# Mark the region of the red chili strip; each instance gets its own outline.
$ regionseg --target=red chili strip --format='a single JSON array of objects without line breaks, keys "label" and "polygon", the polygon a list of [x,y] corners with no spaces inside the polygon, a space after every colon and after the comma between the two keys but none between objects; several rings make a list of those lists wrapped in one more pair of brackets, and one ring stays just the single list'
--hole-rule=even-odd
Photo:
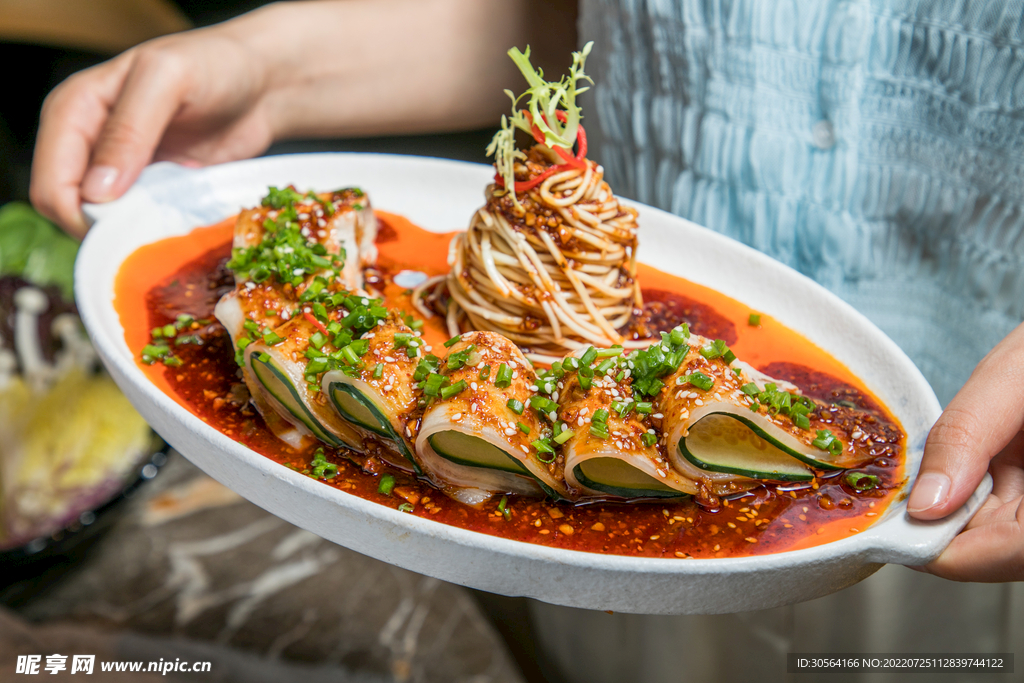
[{"label": "red chili strip", "polygon": [[308,312],[304,312],[303,314],[306,319],[311,323],[317,327],[324,335],[329,337],[330,335],[327,329],[312,313]]}]

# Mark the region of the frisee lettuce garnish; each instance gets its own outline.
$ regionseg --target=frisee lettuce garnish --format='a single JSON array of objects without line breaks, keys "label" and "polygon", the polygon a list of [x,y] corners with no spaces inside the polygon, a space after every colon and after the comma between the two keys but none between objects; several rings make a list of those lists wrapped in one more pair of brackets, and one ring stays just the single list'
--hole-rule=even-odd
[{"label": "frisee lettuce garnish", "polygon": [[[576,96],[586,91],[587,87],[577,87],[580,81],[594,82],[584,72],[585,61],[593,46],[593,42],[588,42],[581,51],[573,52],[573,62],[568,75],[555,82],[544,81],[542,70],[534,68],[530,61],[530,47],[524,53],[514,47],[508,53],[527,81],[529,88],[517,97],[511,90],[504,90],[512,101],[512,117],[502,115],[501,128],[495,135],[486,150],[486,155],[495,157],[495,167],[510,192],[516,205],[514,167],[515,160],[525,158],[525,154],[515,147],[515,130],[519,129],[532,135],[534,125],[544,137],[544,143],[551,148],[559,147],[571,153],[575,142],[582,114],[576,103]],[[525,109],[519,108],[522,98],[529,98]],[[564,121],[559,120],[558,111],[564,111]]]}]

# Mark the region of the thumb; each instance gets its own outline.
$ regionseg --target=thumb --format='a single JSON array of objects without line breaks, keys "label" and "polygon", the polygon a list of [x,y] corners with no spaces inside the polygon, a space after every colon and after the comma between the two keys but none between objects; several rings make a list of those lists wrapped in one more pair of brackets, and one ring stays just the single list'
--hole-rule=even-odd
[{"label": "thumb", "polygon": [[145,45],[136,50],[127,77],[93,150],[91,162],[82,182],[81,195],[84,200],[97,203],[110,201],[120,196],[129,188],[152,158],[169,123],[181,105],[182,96],[186,89],[187,70],[179,52],[157,46]]},{"label": "thumb", "polygon": [[963,505],[982,480],[991,460],[1019,433],[1024,425],[1024,325],[1021,325],[996,346],[978,365],[968,381],[941,415],[929,434],[918,477],[908,501],[908,511],[912,517],[924,520],[943,518]]}]

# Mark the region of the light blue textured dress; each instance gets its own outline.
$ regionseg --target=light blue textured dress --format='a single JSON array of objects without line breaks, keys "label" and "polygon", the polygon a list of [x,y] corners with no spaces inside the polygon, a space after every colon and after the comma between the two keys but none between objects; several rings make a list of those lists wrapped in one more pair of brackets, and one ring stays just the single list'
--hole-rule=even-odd
[{"label": "light blue textured dress", "polygon": [[[861,310],[908,353],[946,404],[966,380],[977,361],[1024,319],[1024,2],[1016,0],[582,0],[580,39],[596,41],[587,69],[596,81],[585,122],[594,152],[616,192],[671,211],[748,244],[810,276]],[[959,585],[898,567],[888,567],[858,586],[816,601],[762,612],[710,617],[639,617],[582,612],[533,603],[539,645],[571,681],[786,681],[785,652],[1024,652],[1024,596],[1019,585]],[[901,681],[901,675],[796,677],[796,680]],[[960,673],[925,680],[1006,680],[997,675]]]},{"label": "light blue textured dress", "polygon": [[963,384],[977,361],[1024,318],[1024,10],[1020,1],[915,0],[865,1],[807,0],[753,1],[585,0],[582,10],[582,36],[597,43],[587,68],[596,81],[588,132],[615,191],[673,212],[753,246],[817,280],[862,311],[910,355],[945,404]]}]

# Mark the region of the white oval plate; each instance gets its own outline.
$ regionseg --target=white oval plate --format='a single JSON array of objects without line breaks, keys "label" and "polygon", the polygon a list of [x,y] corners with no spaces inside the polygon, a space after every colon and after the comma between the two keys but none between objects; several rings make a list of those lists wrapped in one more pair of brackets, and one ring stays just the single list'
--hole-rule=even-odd
[{"label": "white oval plate", "polygon": [[[355,185],[365,188],[376,207],[400,214],[432,232],[464,229],[494,172],[486,166],[434,159],[384,155],[322,154],[269,157],[191,171],[167,163],[151,166],[124,197],[108,205],[86,207],[97,221],[85,240],[76,265],[76,297],[83,320],[104,363],[134,405],[169,443],[217,480],[279,517],[346,547],[396,565],[445,580],[498,594],[526,596],[566,606],[649,614],[720,613],[766,608],[823,596],[864,579],[885,563],[924,564],[939,554],[979,508],[992,484],[987,478],[965,507],[940,522],[924,523],[909,519],[904,500],[894,503],[880,521],[861,534],[817,547],[756,557],[694,560],[638,558],[561,550],[480,534],[402,513],[321,484],[253,452],[201,421],[151,384],[134,362],[113,304],[114,280],[123,260],[140,246],[215,222],[259,201],[268,185],[326,189]],[[678,217],[647,206],[635,205],[640,211],[642,261],[713,288],[779,320],[828,351],[852,370],[899,419],[908,435],[907,472],[916,473],[928,431],[941,409],[927,382],[900,349],[858,312],[807,278],[756,251]]]}]

